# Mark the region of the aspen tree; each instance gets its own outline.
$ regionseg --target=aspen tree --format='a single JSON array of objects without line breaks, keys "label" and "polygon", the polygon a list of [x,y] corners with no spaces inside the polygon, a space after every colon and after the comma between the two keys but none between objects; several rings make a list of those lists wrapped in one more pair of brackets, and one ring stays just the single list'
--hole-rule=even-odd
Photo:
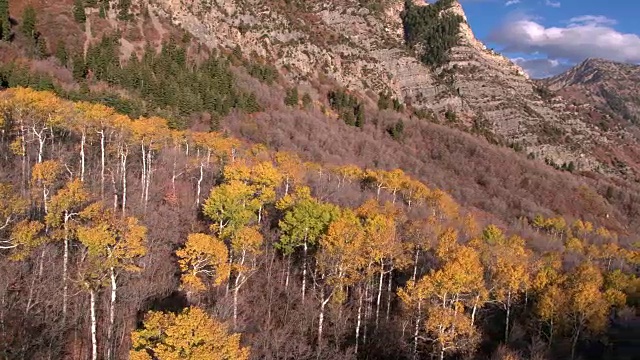
[{"label": "aspen tree", "polygon": [[34,165],[32,171],[32,184],[42,186],[42,202],[45,215],[48,213],[49,196],[53,186],[54,186],[62,169],[62,164],[54,160],[48,160]]},{"label": "aspen tree", "polygon": [[141,192],[141,202],[146,210],[149,197],[149,190],[151,182],[153,169],[152,163],[154,159],[153,154],[158,150],[167,142],[170,137],[170,132],[166,120],[158,117],[153,117],[149,118],[140,118],[131,122],[130,125],[134,141],[139,143],[141,151]]},{"label": "aspen tree", "polygon": [[508,342],[512,307],[514,303],[530,286],[529,262],[530,252],[525,247],[523,239],[517,236],[506,237],[496,225],[490,225],[484,229],[482,237],[483,243],[478,246],[489,274],[489,285],[492,300],[501,305],[505,312],[505,325],[504,340]]},{"label": "aspen tree", "polygon": [[233,237],[231,241],[231,248],[235,255],[232,267],[234,275],[233,294],[233,326],[237,327],[238,311],[238,297],[240,289],[247,281],[250,276],[257,270],[257,257],[261,254],[261,250],[264,239],[256,227],[244,227],[237,232]]},{"label": "aspen tree", "polygon": [[[113,358],[114,349],[113,338],[113,330],[115,322],[118,283],[117,279],[119,272],[137,272],[141,270],[136,264],[136,260],[147,254],[146,242],[147,230],[135,217],[118,217],[110,210],[103,208],[102,204],[96,203],[84,209],[79,216],[86,221],[86,225],[79,226],[77,231],[79,240],[86,248],[88,256],[88,262],[92,265],[88,273],[92,279],[100,279],[100,281],[86,281],[93,302],[102,285],[102,279],[109,279],[111,290],[107,336],[106,355],[107,359]],[[92,328],[96,325],[92,321]]]},{"label": "aspen tree", "polygon": [[230,270],[228,262],[228,250],[224,242],[212,236],[199,233],[189,235],[184,247],[176,251],[176,255],[178,256],[180,269],[182,274],[181,279],[181,287],[190,292],[199,292],[205,290],[206,286],[203,281],[203,277],[213,278],[216,285],[219,285],[228,279]]},{"label": "aspen tree", "polygon": [[317,338],[318,348],[318,355],[322,349],[324,321],[326,306],[333,296],[336,302],[341,303],[344,299],[344,292],[346,288],[355,284],[359,281],[362,275],[362,270],[366,265],[365,233],[356,214],[349,210],[345,209],[340,214],[328,227],[326,235],[320,237],[319,250],[316,256],[316,271],[314,271],[314,284],[318,291],[318,299],[320,303],[318,322],[318,334]]},{"label": "aspen tree", "polygon": [[[315,248],[322,235],[326,232],[329,225],[336,217],[338,213],[338,209],[333,205],[320,202],[312,198],[307,187],[297,188],[294,196],[290,196],[282,199],[278,204],[278,208],[285,211],[284,217],[279,222],[279,227],[282,232],[280,239],[275,245],[285,256],[290,256],[297,248],[302,247],[303,253],[302,276],[302,300],[304,301],[306,294],[306,287],[308,267],[308,254],[311,249]],[[287,269],[287,281],[289,276],[289,269]]]},{"label": "aspen tree", "polygon": [[131,360],[150,360],[154,359],[165,360],[181,359],[204,360],[214,359],[225,360],[249,360],[249,348],[240,346],[240,334],[230,334],[226,326],[211,317],[198,307],[190,307],[177,314],[156,312],[149,312],[145,317],[142,328],[131,333],[132,345],[129,355]]},{"label": "aspen tree", "polygon": [[291,187],[296,186],[303,180],[304,172],[303,162],[298,156],[297,154],[289,152],[277,152],[275,156],[277,167],[284,179],[284,196],[288,195]]},{"label": "aspen tree", "polygon": [[68,268],[73,227],[71,221],[78,216],[83,207],[89,198],[89,194],[85,189],[80,179],[76,179],[69,182],[52,197],[50,202],[49,211],[46,215],[45,220],[49,229],[60,229],[62,234],[54,234],[54,238],[61,238],[63,241],[63,323],[65,321],[67,313],[68,295]]}]

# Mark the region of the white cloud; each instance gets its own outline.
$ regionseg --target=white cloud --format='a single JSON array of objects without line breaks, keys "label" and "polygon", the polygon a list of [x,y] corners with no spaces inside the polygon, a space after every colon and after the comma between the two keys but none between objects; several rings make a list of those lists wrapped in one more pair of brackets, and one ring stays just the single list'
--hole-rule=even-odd
[{"label": "white cloud", "polygon": [[561,5],[560,1],[545,0],[545,5],[548,6],[556,8],[559,8]]},{"label": "white cloud", "polygon": [[568,20],[569,26],[592,25],[597,26],[597,25],[608,26],[612,26],[618,23],[617,21],[601,15],[584,15],[582,16],[574,17]]},{"label": "white cloud", "polygon": [[521,3],[521,0],[508,0],[505,4],[505,6],[509,6],[514,5]]},{"label": "white cloud", "polygon": [[527,59],[520,57],[510,59],[518,65],[532,78],[545,78],[559,74],[571,68],[572,64],[567,63],[554,59],[540,58]]},{"label": "white cloud", "polygon": [[616,21],[600,16],[586,15],[570,19],[565,27],[546,27],[538,22],[539,20],[528,18],[515,19],[508,21],[493,32],[489,37],[490,41],[502,46],[502,52],[530,54],[544,54],[551,59],[564,59],[576,62],[589,57],[605,58],[616,61],[640,63],[640,36],[628,33],[621,33],[611,27]]}]

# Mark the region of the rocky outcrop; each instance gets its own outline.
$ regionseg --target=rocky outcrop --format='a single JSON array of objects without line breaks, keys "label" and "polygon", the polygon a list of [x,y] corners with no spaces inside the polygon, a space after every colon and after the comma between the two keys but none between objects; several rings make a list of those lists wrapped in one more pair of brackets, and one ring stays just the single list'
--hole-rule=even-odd
[{"label": "rocky outcrop", "polygon": [[601,59],[588,59],[564,73],[542,81],[547,86],[552,90],[559,91],[570,97],[580,97],[582,101],[595,105],[612,116],[623,121],[623,125],[634,127],[640,125],[640,99],[637,95],[637,88],[640,81],[640,66],[631,64],[618,63]]},{"label": "rocky outcrop", "polygon": [[[410,101],[414,107],[428,109],[436,113],[455,112],[458,121],[455,126],[481,131],[506,144],[515,144],[535,157],[559,164],[573,162],[578,169],[607,171],[607,165],[591,154],[594,147],[608,146],[612,138],[588,121],[561,98],[543,99],[537,89],[538,84],[529,79],[523,70],[505,57],[489,49],[475,37],[460,3],[455,1],[449,10],[463,17],[458,45],[451,50],[450,62],[438,70],[423,65],[403,43],[403,28],[400,15],[404,9],[405,0],[386,0],[369,2],[384,6],[364,5],[359,0],[323,1],[308,0],[301,5],[286,5],[282,2],[249,0],[155,0],[151,3],[156,12],[170,18],[173,23],[181,26],[210,47],[232,49],[239,45],[247,58],[254,53],[272,61],[277,67],[287,69],[284,73],[296,84],[317,77],[322,73],[331,77],[338,83],[363,95],[387,90],[402,101]],[[430,6],[421,0],[413,0],[415,5]]]}]

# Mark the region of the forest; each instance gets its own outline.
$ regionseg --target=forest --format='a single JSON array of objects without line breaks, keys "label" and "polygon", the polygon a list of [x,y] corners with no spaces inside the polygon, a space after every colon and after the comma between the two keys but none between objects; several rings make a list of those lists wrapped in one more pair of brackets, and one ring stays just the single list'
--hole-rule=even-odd
[{"label": "forest", "polygon": [[439,359],[469,358],[520,359],[633,359],[635,335],[629,322],[637,312],[639,299],[638,240],[586,220],[535,215],[518,219],[518,226],[505,227],[456,202],[447,192],[415,179],[403,171],[322,164],[288,152],[246,142],[224,133],[171,129],[166,119],[154,117],[131,118],[103,105],[64,100],[53,94],[19,87],[0,91],[0,272],[0,354],[7,359],[67,358],[72,359]]},{"label": "forest", "polygon": [[[5,0],[0,2],[0,50],[15,46],[31,60],[0,64],[0,359],[227,359],[488,359],[503,360],[536,359],[633,359],[637,357],[640,251],[640,204],[635,187],[587,174],[582,177],[531,161],[511,150],[494,148],[485,141],[439,124],[437,114],[423,113],[383,91],[368,98],[330,81],[314,83],[314,88],[285,82],[276,68],[254,54],[244,54],[240,47],[227,51],[202,51],[187,37],[173,36],[120,60],[119,33],[108,33],[87,46],[86,54],[62,41],[55,43],[41,35],[40,14],[28,5],[16,24]],[[452,1],[440,0],[431,7],[415,7],[409,1],[403,15],[406,43],[417,50],[429,46],[420,59],[432,68],[446,62],[449,49],[456,44],[460,17],[441,13]],[[103,19],[108,6],[116,6],[118,21],[133,20],[132,1],[76,0],[71,20],[83,24],[93,7]],[[36,60],[70,77],[69,84],[30,67]],[[378,11],[384,4],[378,0],[360,3]]]},{"label": "forest", "polygon": [[449,50],[453,47],[457,45],[460,31],[458,26],[465,20],[459,15],[444,11],[452,6],[454,0],[439,0],[428,6],[417,6],[412,1],[408,0],[405,3],[405,8],[402,14],[402,19],[404,30],[404,37],[407,45],[418,52],[421,61],[426,65],[433,67],[437,67],[447,64],[449,57]]}]

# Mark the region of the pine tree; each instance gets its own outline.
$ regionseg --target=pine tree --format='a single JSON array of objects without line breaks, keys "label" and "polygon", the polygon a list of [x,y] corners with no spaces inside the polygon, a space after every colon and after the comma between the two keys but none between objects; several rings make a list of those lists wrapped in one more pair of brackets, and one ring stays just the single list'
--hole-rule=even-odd
[{"label": "pine tree", "polygon": [[76,22],[80,23],[84,23],[86,20],[85,5],[83,0],[75,0],[73,10],[74,18]]},{"label": "pine tree", "polygon": [[29,38],[34,39],[36,38],[36,27],[37,21],[36,12],[32,5],[28,5],[25,9],[23,13],[21,31],[22,29],[23,34]]},{"label": "pine tree", "polygon": [[69,57],[66,47],[66,46],[63,40],[59,40],[56,49],[55,57],[58,58],[61,64],[66,67],[68,63]]},{"label": "pine tree", "polygon": [[11,36],[10,29],[10,25],[9,11],[8,0],[0,0],[0,39],[2,40],[9,41]]},{"label": "pine tree", "polygon": [[286,91],[286,95],[284,99],[284,102],[286,106],[294,107],[298,105],[299,100],[299,96],[297,87],[292,87],[294,88],[289,89]]}]

